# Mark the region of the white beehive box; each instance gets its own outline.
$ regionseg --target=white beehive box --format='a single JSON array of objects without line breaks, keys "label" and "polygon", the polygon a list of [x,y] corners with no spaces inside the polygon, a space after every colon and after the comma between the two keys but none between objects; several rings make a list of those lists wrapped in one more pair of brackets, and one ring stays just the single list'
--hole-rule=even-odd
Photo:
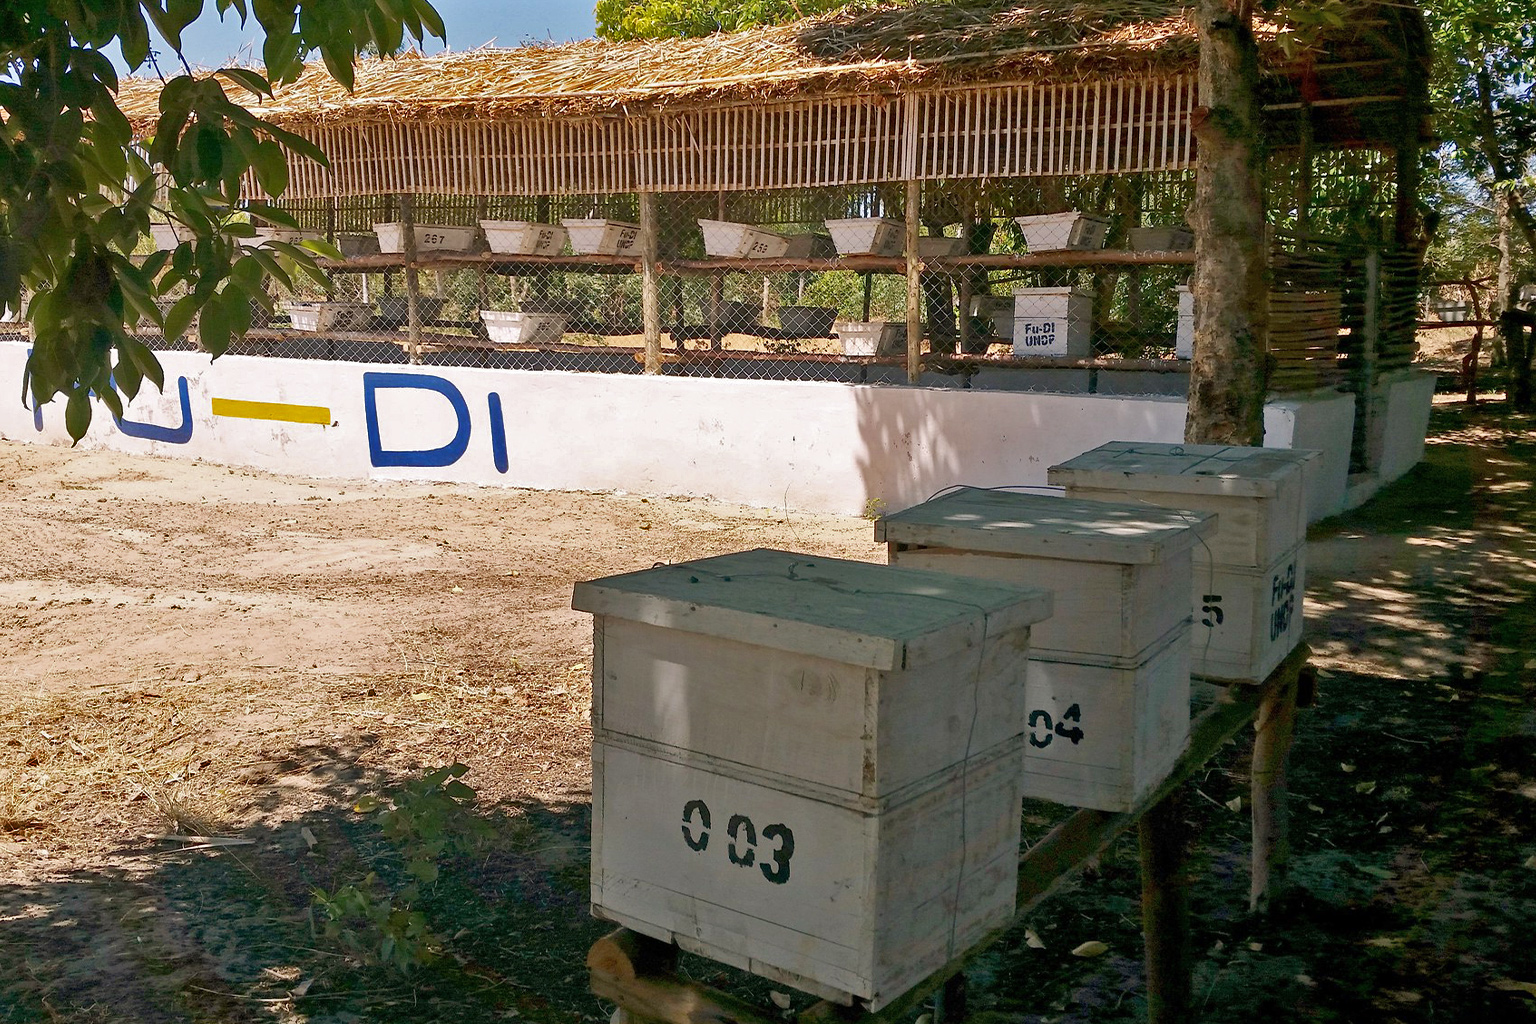
[{"label": "white beehive box", "polygon": [[1016,356],[1042,355],[1085,358],[1091,354],[1092,296],[1069,287],[1018,288],[1014,293],[1013,351]]},{"label": "white beehive box", "polygon": [[[436,252],[467,253],[472,249],[477,227],[424,224],[417,224],[412,227],[417,253]],[[374,229],[379,241],[380,253],[404,253],[404,224],[399,222],[374,223]]]},{"label": "white beehive box", "polygon": [[924,258],[935,258],[961,255],[965,248],[965,240],[958,237],[936,236],[921,236],[919,240],[918,248],[920,256]]},{"label": "white beehive box", "polygon": [[157,250],[174,250],[180,242],[194,240],[195,236],[190,229],[178,223],[150,223],[151,240]]},{"label": "white beehive box", "polygon": [[1173,226],[1150,226],[1133,228],[1128,232],[1130,248],[1136,251],[1186,251],[1193,248],[1194,240],[1193,232],[1184,225]]},{"label": "white beehive box", "polygon": [[761,549],[577,584],[573,605],[594,614],[592,911],[648,935],[820,995],[882,1006],[1012,916],[1019,842],[1019,762],[1024,722],[1023,677],[1030,625],[1049,614],[1050,597],[1040,590]]},{"label": "white beehive box", "polygon": [[904,251],[906,226],[902,220],[890,218],[846,218],[825,220],[838,254],[846,256],[855,255],[900,256]]},{"label": "white beehive box", "polygon": [[990,320],[992,324],[992,335],[1011,342],[1014,335],[1014,310],[1015,300],[1010,296],[977,295],[971,298],[971,316]]},{"label": "white beehive box", "polygon": [[890,564],[1049,588],[1056,598],[1053,617],[1035,627],[1031,640],[1024,795],[1110,811],[1124,810],[1161,779],[1183,748],[1189,721],[1189,644],[1192,549],[1215,529],[1215,517],[1208,514],[977,488],[961,488],[877,521],[875,538],[888,544]]},{"label": "white beehive box", "polygon": [[283,305],[290,317],[294,330],[306,332],[345,331],[357,331],[367,329],[373,315],[373,309],[369,304],[340,301],[321,301],[317,302],[288,302]]},{"label": "white beehive box", "polygon": [[752,225],[740,223],[705,219],[699,219],[706,254],[713,257],[770,259],[784,257],[789,250],[790,240],[787,236]]},{"label": "white beehive box", "polygon": [[1109,219],[1100,215],[1071,211],[1061,213],[1023,216],[1015,218],[1023,232],[1029,253],[1066,250],[1095,250],[1103,247],[1110,225]]},{"label": "white beehive box", "polygon": [[639,255],[639,225],[635,223],[596,218],[567,218],[560,223],[567,229],[572,251],[577,254],[614,255]]},{"label": "white beehive box", "polygon": [[297,244],[305,240],[307,234],[301,230],[274,226],[259,226],[254,228],[254,235],[248,240],[248,244],[257,245],[272,241]]},{"label": "white beehive box", "polygon": [[556,225],[521,221],[480,220],[480,226],[485,235],[490,252],[499,254],[555,256],[559,254],[564,247],[567,237],[566,228]]},{"label": "white beehive box", "polygon": [[833,325],[833,334],[841,340],[844,356],[889,356],[905,352],[906,336],[906,327],[905,323],[882,321],[868,322],[836,321]]},{"label": "white beehive box", "polygon": [[1176,289],[1177,301],[1176,344],[1176,358],[1192,358],[1194,327],[1194,298],[1189,285],[1178,285]]},{"label": "white beehive box", "polygon": [[[1182,445],[1146,442],[1111,442],[1048,470],[1048,481],[1066,488],[1068,496],[1217,513],[1217,531],[1194,551],[1192,665],[1195,675],[1222,681],[1257,682],[1266,678],[1300,640],[1304,570],[1301,548],[1306,538],[1306,472],[1319,464],[1319,452],[1234,446]],[[1271,638],[1271,623],[1283,625]]]},{"label": "white beehive box", "polygon": [[480,316],[491,341],[500,344],[517,344],[528,345],[557,343],[563,335],[569,317],[562,314],[508,311],[480,310]]}]

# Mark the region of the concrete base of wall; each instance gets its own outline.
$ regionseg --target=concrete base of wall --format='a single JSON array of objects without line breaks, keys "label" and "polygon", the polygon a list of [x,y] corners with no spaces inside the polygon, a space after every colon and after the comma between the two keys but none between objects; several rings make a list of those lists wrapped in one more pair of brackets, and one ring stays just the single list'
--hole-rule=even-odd
[{"label": "concrete base of wall", "polygon": [[1323,457],[1309,464],[1306,486],[1308,497],[1308,522],[1315,522],[1342,509],[1348,481],[1355,404],[1353,395],[1332,389],[1315,391],[1273,398],[1265,405],[1265,445],[1271,447],[1319,450]]}]

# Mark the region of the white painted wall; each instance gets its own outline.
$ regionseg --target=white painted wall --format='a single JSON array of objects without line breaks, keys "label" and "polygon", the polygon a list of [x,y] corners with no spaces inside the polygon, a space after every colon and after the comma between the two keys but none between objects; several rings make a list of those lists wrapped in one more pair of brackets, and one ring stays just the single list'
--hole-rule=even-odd
[{"label": "white painted wall", "polygon": [[[1185,409],[1182,398],[1018,393],[801,382],[778,382],[384,365],[227,356],[213,362],[197,353],[163,352],[168,388],[163,396],[147,385],[120,428],[100,407],[85,446],[195,458],[315,477],[438,480],[519,487],[694,495],[758,506],[859,514],[875,499],[894,509],[915,503],[950,485],[1044,485],[1046,468],[1109,440],[1181,441]],[[1341,421],[1331,403],[1288,400],[1267,412],[1270,445],[1320,447]],[[0,438],[68,444],[60,403],[44,408],[38,431],[31,410],[0,402]],[[294,404],[328,409],[329,426],[215,415],[215,399]],[[0,393],[19,394],[26,345],[0,342]],[[494,429],[493,403],[499,403],[503,429]],[[185,409],[178,391],[181,378],[188,383]],[[376,427],[376,451],[370,451],[370,423]],[[1338,436],[1347,453],[1348,422]],[[374,414],[367,413],[371,380]]]}]

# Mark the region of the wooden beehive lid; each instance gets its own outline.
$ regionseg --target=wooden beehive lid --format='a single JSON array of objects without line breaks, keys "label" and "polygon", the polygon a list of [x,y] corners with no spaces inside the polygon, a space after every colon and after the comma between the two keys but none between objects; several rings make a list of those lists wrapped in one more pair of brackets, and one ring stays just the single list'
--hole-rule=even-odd
[{"label": "wooden beehive lid", "polygon": [[1048,618],[1053,605],[1050,593],[1036,588],[766,549],[758,549],[578,583],[572,596],[575,609],[883,670],[911,669],[977,643],[985,635],[995,636]]},{"label": "wooden beehive lid", "polygon": [[1189,548],[1215,528],[1215,514],[982,488],[963,487],[879,520],[875,524],[875,540],[1005,554],[1113,564],[1154,564]]},{"label": "wooden beehive lid", "polygon": [[1053,484],[1086,487],[1121,488],[1133,483],[1138,488],[1174,493],[1274,498],[1283,480],[1302,471],[1304,464],[1321,455],[1317,451],[1250,447],[1117,441],[1105,444],[1048,470],[1048,480]]}]

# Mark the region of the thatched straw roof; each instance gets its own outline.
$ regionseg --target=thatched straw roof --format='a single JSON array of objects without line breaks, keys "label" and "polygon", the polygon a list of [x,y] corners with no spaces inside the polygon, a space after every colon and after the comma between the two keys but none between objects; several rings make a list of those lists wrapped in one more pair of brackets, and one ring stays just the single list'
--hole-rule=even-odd
[{"label": "thatched straw roof", "polygon": [[[1036,82],[1192,70],[1197,58],[1197,37],[1190,10],[1179,0],[996,0],[978,5],[929,2],[828,14],[785,25],[693,39],[615,43],[602,41],[366,60],[358,65],[355,91],[348,95],[317,62],[273,100],[251,106],[289,128],[329,123],[431,118],[508,118],[532,115],[586,115],[770,98],[783,99],[1003,80]],[[159,82],[127,79],[118,95],[121,105],[141,130],[154,123]],[[1284,63],[1274,25],[1259,26],[1266,64]],[[1383,11],[1390,3],[1360,0],[1360,8]]]}]

